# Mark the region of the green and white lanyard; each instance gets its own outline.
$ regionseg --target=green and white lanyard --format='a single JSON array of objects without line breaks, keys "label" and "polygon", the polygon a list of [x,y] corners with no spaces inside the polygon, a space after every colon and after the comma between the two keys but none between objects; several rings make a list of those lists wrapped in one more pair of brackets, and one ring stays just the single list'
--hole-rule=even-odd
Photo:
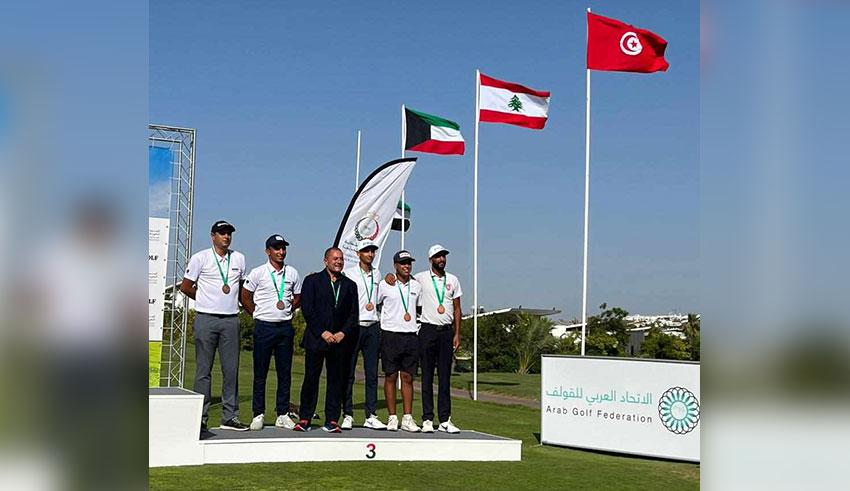
[{"label": "green and white lanyard", "polygon": [[410,292],[410,285],[411,281],[408,279],[407,286],[407,300],[402,293],[401,285],[397,283],[396,287],[397,286],[404,309],[405,313],[404,318],[405,321],[410,321],[411,317],[408,307]]},{"label": "green and white lanyard", "polygon": [[[216,264],[223,282],[222,291],[226,294],[230,293],[230,288],[228,284],[228,277],[222,270],[220,264],[220,259],[213,249],[215,261]],[[226,269],[229,273],[230,269],[230,263],[231,255],[229,250],[227,253],[227,265]]]},{"label": "green and white lanyard", "polygon": [[282,310],[284,306],[283,299],[284,292],[285,288],[286,266],[284,263],[282,270],[282,279],[280,288],[279,289],[274,275],[274,271],[270,270],[269,271],[278,299],[277,307]]},{"label": "green and white lanyard", "polygon": [[340,288],[339,285],[339,281],[338,279],[337,282],[332,281],[334,280],[329,279],[330,282],[334,293],[335,305],[334,303],[335,309],[338,305],[339,292]]},{"label": "green and white lanyard", "polygon": [[432,283],[440,306],[443,306],[445,296],[446,282],[446,275],[443,276],[443,280],[442,291],[438,290],[437,284],[434,278],[435,274],[431,274]]},{"label": "green and white lanyard", "polygon": [[372,295],[374,288],[374,270],[370,270],[369,282],[367,284],[365,276],[362,269],[358,267],[360,273],[365,287],[367,291],[368,296],[367,300],[370,305],[372,301]]}]

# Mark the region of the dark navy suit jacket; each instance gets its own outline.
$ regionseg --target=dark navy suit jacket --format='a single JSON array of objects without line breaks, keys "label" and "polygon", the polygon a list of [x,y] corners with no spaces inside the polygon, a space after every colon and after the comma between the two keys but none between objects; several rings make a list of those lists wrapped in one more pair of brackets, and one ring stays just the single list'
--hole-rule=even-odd
[{"label": "dark navy suit jacket", "polygon": [[306,328],[300,344],[304,349],[324,351],[330,347],[320,336],[325,330],[332,333],[345,332],[343,343],[347,343],[359,333],[359,311],[357,286],[352,280],[340,274],[337,279],[339,286],[338,302],[335,307],[335,301],[333,287],[327,269],[307,276],[303,281],[301,293],[301,307],[306,323]]}]

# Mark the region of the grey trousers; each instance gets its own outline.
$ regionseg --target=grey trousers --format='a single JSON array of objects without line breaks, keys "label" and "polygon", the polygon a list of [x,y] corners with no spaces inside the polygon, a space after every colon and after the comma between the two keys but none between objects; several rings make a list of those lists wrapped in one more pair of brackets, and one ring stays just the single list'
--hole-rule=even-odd
[{"label": "grey trousers", "polygon": [[211,374],[214,362],[216,349],[219,353],[223,380],[222,385],[222,423],[238,416],[238,370],[240,349],[239,316],[220,317],[215,315],[198,312],[193,323],[196,358],[196,372],[194,384],[194,391],[204,396],[202,419],[203,423],[207,424],[209,407],[211,403]]}]

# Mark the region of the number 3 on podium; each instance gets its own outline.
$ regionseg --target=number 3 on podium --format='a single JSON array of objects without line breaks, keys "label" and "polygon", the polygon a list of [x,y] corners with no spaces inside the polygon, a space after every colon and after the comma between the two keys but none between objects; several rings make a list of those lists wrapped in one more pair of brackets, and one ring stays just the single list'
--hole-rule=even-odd
[{"label": "number 3 on podium", "polygon": [[373,443],[368,443],[366,446],[367,450],[366,457],[368,459],[373,459],[376,455],[376,445]]}]

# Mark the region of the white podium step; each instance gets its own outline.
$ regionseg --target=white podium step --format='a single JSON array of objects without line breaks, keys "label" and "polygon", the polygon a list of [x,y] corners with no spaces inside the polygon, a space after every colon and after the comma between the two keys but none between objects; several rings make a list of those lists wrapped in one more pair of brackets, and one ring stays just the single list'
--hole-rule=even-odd
[{"label": "white podium step", "polygon": [[199,432],[204,396],[181,388],[149,388],[149,467],[203,464],[203,450],[199,444]]},{"label": "white podium step", "polygon": [[475,431],[465,431],[452,435],[441,432],[427,434],[419,433],[380,431],[358,428],[336,434],[326,433],[315,427],[310,432],[304,433],[267,426],[262,431],[237,432],[226,430],[212,429],[215,436],[201,441],[205,463],[299,462],[324,461],[366,461],[371,460],[396,461],[521,461],[521,441],[509,439]]}]

